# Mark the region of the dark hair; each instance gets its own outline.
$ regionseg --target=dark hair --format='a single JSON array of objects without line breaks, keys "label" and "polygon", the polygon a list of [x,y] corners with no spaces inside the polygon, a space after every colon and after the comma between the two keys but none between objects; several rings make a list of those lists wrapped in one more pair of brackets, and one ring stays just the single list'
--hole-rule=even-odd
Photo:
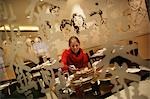
[{"label": "dark hair", "polygon": [[76,25],[74,21],[75,16],[77,16],[81,18],[82,18],[83,22],[82,26],[86,25],[85,24],[85,21],[82,15],[77,15],[79,14],[74,13],[72,16],[71,22],[73,23],[73,26],[77,26]]},{"label": "dark hair", "polygon": [[71,43],[72,38],[73,39],[77,39],[76,40],[80,45],[80,43],[79,39],[75,36],[71,36],[69,39],[69,47]]},{"label": "dark hair", "polygon": [[60,27],[61,32],[62,30],[66,25],[67,24],[71,26],[72,26],[71,21],[67,19],[63,19],[61,22]]},{"label": "dark hair", "polygon": [[60,7],[58,6],[52,6],[49,10],[52,14],[52,10],[56,9],[56,8],[60,9]]},{"label": "dark hair", "polygon": [[82,15],[77,15],[79,14],[74,13],[72,16],[71,22],[77,34],[78,32],[79,34],[80,29],[79,31],[80,27],[76,25],[74,20],[75,16],[81,17],[83,21],[82,27],[85,27],[86,26],[85,21]]},{"label": "dark hair", "polygon": [[99,9],[98,11],[95,11],[90,14],[90,16],[93,16],[97,14],[101,16],[102,16],[103,13],[102,10]]}]

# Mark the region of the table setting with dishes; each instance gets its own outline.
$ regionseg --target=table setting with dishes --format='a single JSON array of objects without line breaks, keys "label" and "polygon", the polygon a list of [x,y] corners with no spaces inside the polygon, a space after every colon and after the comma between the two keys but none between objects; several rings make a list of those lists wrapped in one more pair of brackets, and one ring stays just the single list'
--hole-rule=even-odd
[{"label": "table setting with dishes", "polygon": [[[111,71],[113,71],[117,70],[117,67],[113,64],[109,64],[109,66],[105,67],[104,66],[98,67],[94,66],[90,68],[87,67],[79,70],[77,68],[77,70],[72,73],[74,74],[69,75],[67,80],[66,81],[66,87],[71,89],[71,90],[75,92],[76,85],[77,86],[84,87],[82,88],[86,91],[84,92],[92,90],[92,88],[91,84],[93,84],[98,81],[100,82],[100,86],[101,86],[101,82],[105,83],[106,82],[110,82],[111,86],[112,85],[110,89],[109,90],[110,92],[113,87],[113,85],[111,83],[112,78],[113,74],[111,74]],[[141,73],[139,72],[142,72],[144,70],[148,70],[150,71],[149,69],[143,66],[139,66],[139,68],[129,68],[127,67],[125,71],[123,72],[128,73],[132,75],[133,74],[137,74],[139,76],[143,76],[139,74]],[[115,75],[115,79],[118,79],[120,76]],[[72,68],[76,69],[75,66],[69,66]],[[97,63],[102,61],[100,61],[96,61],[98,62],[94,64],[96,65],[99,64]],[[123,67],[118,67],[121,68]],[[129,82],[124,82],[127,83]],[[132,82],[131,80],[130,82]],[[103,84],[102,85],[103,87]]]}]

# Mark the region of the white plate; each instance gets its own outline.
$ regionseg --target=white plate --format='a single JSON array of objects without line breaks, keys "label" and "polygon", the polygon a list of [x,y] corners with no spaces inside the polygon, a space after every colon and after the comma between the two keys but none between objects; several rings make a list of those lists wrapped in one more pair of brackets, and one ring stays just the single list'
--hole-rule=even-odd
[{"label": "white plate", "polygon": [[136,73],[140,71],[140,69],[138,68],[129,68],[125,71],[131,73]]}]

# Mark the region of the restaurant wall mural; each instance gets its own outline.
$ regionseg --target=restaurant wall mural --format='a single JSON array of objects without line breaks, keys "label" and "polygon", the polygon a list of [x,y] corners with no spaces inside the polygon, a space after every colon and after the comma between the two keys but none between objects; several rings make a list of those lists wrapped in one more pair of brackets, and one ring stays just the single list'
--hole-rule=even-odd
[{"label": "restaurant wall mural", "polygon": [[[87,48],[95,46],[104,44],[111,40],[118,40],[124,38],[128,38],[127,35],[134,36],[143,34],[148,32],[148,18],[147,11],[145,6],[145,2],[141,0],[136,1],[134,0],[122,0],[122,2],[116,1],[111,1],[95,0],[91,2],[90,0],[84,1],[78,1],[78,0],[73,4],[68,5],[67,3],[72,2],[70,1],[67,2],[63,1],[59,1],[59,3],[56,1],[45,1],[41,2],[37,0],[38,1],[31,1],[30,5],[26,10],[27,15],[31,16],[30,20],[38,25],[40,29],[39,34],[39,35],[43,37],[44,40],[49,42],[49,46],[53,46],[52,50],[53,54],[54,52],[59,55],[63,49],[64,50],[68,45],[64,43],[67,41],[70,36],[75,35],[80,38],[82,47]],[[61,45],[59,48],[60,43],[64,45],[64,49]],[[89,4],[89,7],[85,6]],[[95,38],[96,36],[96,39],[92,39]],[[118,35],[116,36],[113,35]]]},{"label": "restaurant wall mural", "polygon": [[[7,10],[5,2],[1,0],[0,3],[0,21],[5,19],[9,25],[10,31],[7,30],[5,24],[0,23],[0,27],[4,27],[4,31],[1,31],[0,35],[3,58],[4,64],[14,71],[16,79],[16,81],[10,84],[17,84],[14,92],[22,94],[27,98],[31,99],[39,97],[33,92],[36,90],[40,90],[41,93],[45,94],[48,99],[63,99],[65,96],[65,99],[69,99],[69,95],[73,91],[69,89],[72,87],[72,78],[66,79],[66,75],[70,74],[62,74],[58,68],[60,67],[59,58],[64,49],[68,48],[68,41],[71,36],[76,36],[80,39],[81,43],[81,47],[85,49],[96,46],[100,46],[107,49],[104,53],[105,57],[96,64],[93,65],[92,74],[92,78],[91,82],[95,82],[102,79],[106,78],[108,72],[112,75],[110,78],[111,83],[115,85],[111,91],[113,93],[118,92],[116,96],[118,99],[123,98],[119,94],[119,89],[125,88],[125,95],[127,99],[130,99],[130,95],[127,84],[125,83],[125,79],[129,79],[135,83],[130,85],[135,87],[133,91],[135,97],[139,95],[136,90],[141,79],[139,75],[126,72],[127,68],[130,64],[124,62],[123,64],[114,63],[113,65],[109,63],[114,57],[120,56],[138,64],[141,66],[149,66],[148,62],[141,58],[141,56],[134,56],[129,54],[130,51],[137,48],[136,43],[129,45],[124,45],[116,44],[117,41],[124,40],[128,40],[136,36],[148,33],[150,32],[149,27],[149,21],[147,11],[144,0],[81,0],[77,0],[73,2],[72,0],[42,0],[44,1],[36,0],[29,0],[29,3],[24,13],[24,15],[29,17],[29,22],[39,27],[39,31],[37,33],[37,37],[27,36],[22,36],[21,32],[18,25],[13,24],[14,20],[17,21],[17,17],[15,17],[15,13],[13,13],[13,9]],[[49,52],[50,60],[43,63],[42,64],[38,64],[40,60],[37,57],[33,50],[32,41],[37,44],[40,40],[46,46],[44,50],[48,50]],[[30,66],[32,64],[25,64],[25,61],[33,62],[34,67]],[[58,77],[55,76],[54,69],[58,69]],[[103,71],[96,72],[96,68],[103,68]],[[78,84],[82,84],[82,77]],[[150,97],[141,97],[145,99],[150,98]],[[7,13],[10,13],[10,20],[9,18]],[[38,70],[38,74],[34,72]],[[1,76],[1,81],[3,78]],[[11,4],[8,5],[11,7]],[[5,72],[5,68],[3,72]]]}]

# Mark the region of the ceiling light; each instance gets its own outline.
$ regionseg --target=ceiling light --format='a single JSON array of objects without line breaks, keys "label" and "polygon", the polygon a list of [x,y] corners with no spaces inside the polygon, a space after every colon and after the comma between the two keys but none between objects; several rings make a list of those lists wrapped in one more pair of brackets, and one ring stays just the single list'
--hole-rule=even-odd
[{"label": "ceiling light", "polygon": [[[14,31],[20,30],[21,31],[39,31],[39,27],[35,26],[19,26],[19,28],[14,28]],[[8,31],[6,30],[10,31],[10,27],[7,25],[5,25],[5,30],[3,25],[3,27],[0,27],[0,31],[6,31],[4,30]]]}]

